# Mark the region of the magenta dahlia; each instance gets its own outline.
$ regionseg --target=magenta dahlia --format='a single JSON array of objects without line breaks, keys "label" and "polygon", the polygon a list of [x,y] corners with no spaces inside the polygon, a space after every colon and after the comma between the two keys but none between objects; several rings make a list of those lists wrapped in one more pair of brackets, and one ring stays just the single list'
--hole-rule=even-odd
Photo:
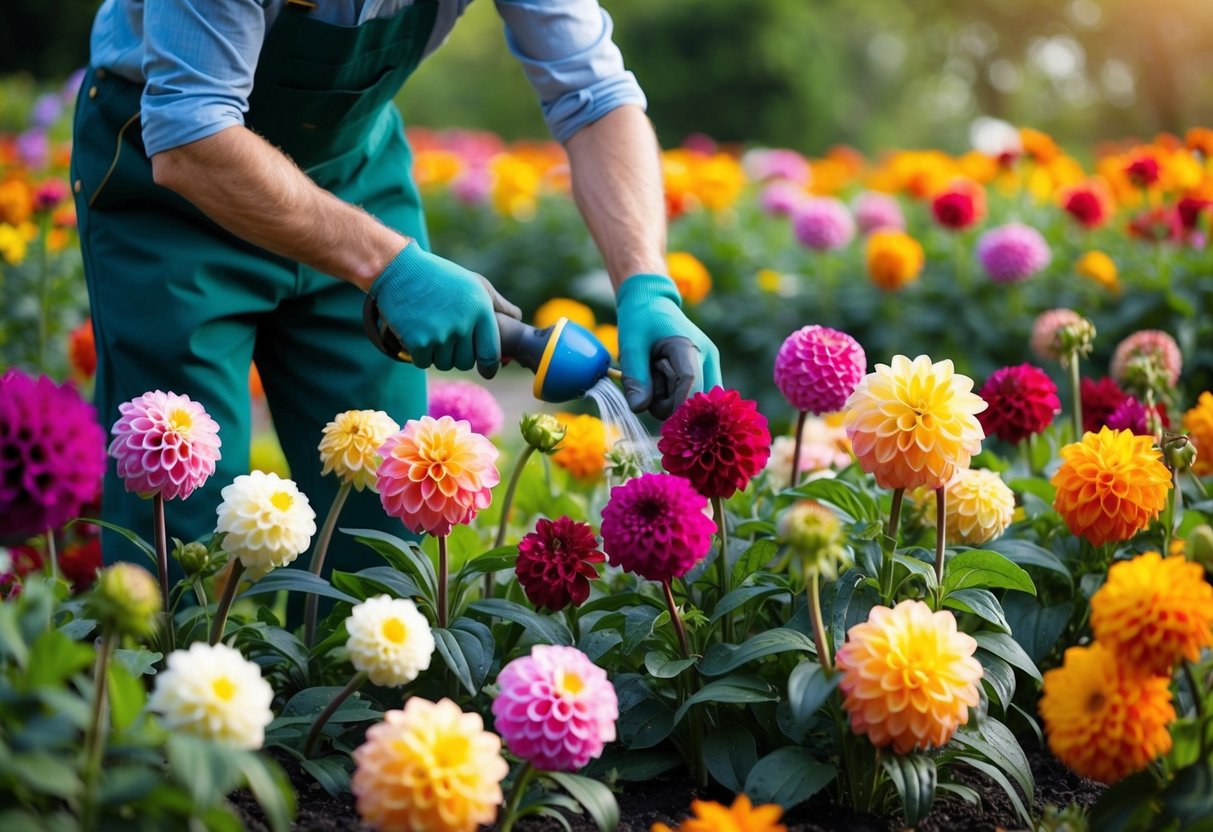
[{"label": "magenta dahlia", "polygon": [[444,416],[449,416],[456,420],[463,420],[469,423],[473,432],[489,437],[497,435],[501,430],[504,420],[503,410],[493,394],[486,388],[472,381],[460,380],[437,380],[430,383],[428,415],[437,420]]},{"label": "magenta dahlia", "polygon": [[863,349],[856,340],[846,333],[823,326],[813,325],[801,328],[787,337],[778,351],[774,366],[774,380],[783,395],[796,410],[820,415],[840,411],[866,372],[866,356]]},{"label": "magenta dahlia", "polygon": [[106,464],[104,432],[96,420],[95,410],[69,385],[58,386],[45,375],[35,380],[14,368],[0,377],[0,535],[17,537],[38,534],[59,526],[80,513],[83,506],[95,499],[99,491]]},{"label": "magenta dahlia", "polygon": [[988,230],[980,237],[977,247],[978,258],[990,278],[997,283],[1011,283],[1026,280],[1047,267],[1051,259],[1051,253],[1047,242],[1037,229],[1020,223],[1011,223]]},{"label": "magenta dahlia", "polygon": [[743,399],[737,391],[716,387],[705,393],[698,393],[684,401],[662,425],[658,448],[662,453],[662,467],[670,473],[687,478],[702,495],[711,498],[728,498],[738,490],[743,490],[751,479],[764,469],[770,454],[771,437],[765,416],[758,412],[755,401]]},{"label": "magenta dahlia", "polygon": [[716,529],[716,523],[706,515],[707,500],[683,477],[660,473],[647,473],[613,488],[608,502],[602,512],[601,529],[604,549],[611,563],[647,579],[662,582],[682,576],[706,556]]},{"label": "magenta dahlia", "polygon": [[108,454],[117,460],[117,473],[123,479],[126,490],[147,498],[159,494],[166,500],[185,499],[215,472],[220,453],[219,426],[198,403],[186,396],[156,390],[119,405],[120,417],[111,430],[113,437]]},{"label": "magenta dahlia", "polygon": [[[1153,435],[1150,416],[1150,407],[1132,395],[1126,395],[1119,405],[1107,415],[1103,422],[1112,430],[1128,430],[1136,435],[1145,436]],[[1153,410],[1162,429],[1170,428],[1170,420],[1164,404],[1155,404]]]},{"label": "magenta dahlia", "polygon": [[795,213],[799,206],[809,198],[802,187],[784,180],[779,180],[766,185],[759,196],[759,204],[763,211],[769,214],[780,216],[789,216]]},{"label": "magenta dahlia", "polygon": [[1017,443],[1031,435],[1040,433],[1047,429],[1060,409],[1060,403],[1055,382],[1042,370],[1029,364],[1000,368],[989,377],[979,394],[990,406],[976,416],[987,435],[994,435],[1007,442]]},{"label": "magenta dahlia", "polygon": [[497,682],[500,691],[492,706],[496,730],[512,753],[541,771],[573,772],[583,767],[602,754],[605,744],[616,739],[616,722],[619,716],[617,694],[605,671],[574,646],[536,645],[530,655],[514,659],[501,670]]},{"label": "magenta dahlia", "polygon": [[1083,377],[1080,383],[1080,396],[1082,407],[1084,432],[1097,432],[1107,424],[1108,417],[1130,396],[1111,377],[1103,377],[1098,380]]},{"label": "magenta dahlia", "polygon": [[860,193],[853,201],[852,208],[859,232],[865,235],[875,230],[884,229],[904,230],[906,225],[903,212],[897,199],[887,194],[869,191]]},{"label": "magenta dahlia", "polygon": [[598,577],[597,564],[605,561],[605,556],[598,548],[598,544],[590,524],[563,516],[555,520],[539,519],[534,530],[523,537],[519,544],[515,571],[519,582],[531,603],[538,608],[560,611],[571,603],[576,607],[585,602],[590,590],[590,581]]},{"label": "magenta dahlia", "polygon": [[808,198],[800,203],[792,217],[793,227],[797,239],[805,246],[816,251],[829,251],[843,248],[851,242],[855,234],[855,222],[846,206],[836,198],[826,197]]}]

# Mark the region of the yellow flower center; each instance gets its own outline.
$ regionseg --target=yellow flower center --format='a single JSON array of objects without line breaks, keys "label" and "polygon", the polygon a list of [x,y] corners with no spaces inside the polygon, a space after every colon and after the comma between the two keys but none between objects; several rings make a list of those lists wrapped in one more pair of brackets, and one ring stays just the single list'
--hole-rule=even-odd
[{"label": "yellow flower center", "polygon": [[168,415],[168,426],[170,431],[177,433],[186,433],[192,426],[192,418],[188,411],[182,408],[178,408],[171,411]]},{"label": "yellow flower center", "polygon": [[560,672],[555,685],[556,689],[559,693],[575,696],[581,692],[585,687],[585,682],[579,675],[573,672],[565,670]]},{"label": "yellow flower center", "polygon": [[230,702],[235,695],[237,689],[235,684],[231,680],[225,676],[221,676],[213,681],[212,686],[213,691],[216,697],[226,702]]},{"label": "yellow flower center", "polygon": [[294,501],[292,495],[286,492],[276,492],[270,499],[271,504],[280,511],[285,511],[291,508]]},{"label": "yellow flower center", "polygon": [[401,620],[393,617],[386,620],[382,626],[382,633],[384,638],[393,643],[398,644],[403,644],[407,636],[407,629]]}]

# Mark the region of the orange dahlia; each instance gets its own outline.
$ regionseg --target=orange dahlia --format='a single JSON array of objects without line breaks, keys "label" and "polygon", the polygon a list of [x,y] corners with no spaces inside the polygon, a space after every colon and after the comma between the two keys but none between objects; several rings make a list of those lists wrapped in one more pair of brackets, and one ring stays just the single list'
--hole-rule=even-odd
[{"label": "orange dahlia", "polygon": [[1114,294],[1118,294],[1121,288],[1118,278],[1118,269],[1116,263],[1104,252],[1097,250],[1093,250],[1085,253],[1075,264],[1076,273]]},{"label": "orange dahlia", "polygon": [[873,608],[867,621],[851,628],[836,658],[845,708],[854,733],[864,733],[878,747],[892,746],[898,754],[945,745],[958,727],[968,721],[969,709],[978,705],[982,667],[974,657],[978,643],[969,635],[958,631],[955,617],[947,611],[934,612],[922,601],[904,600],[892,609],[881,606]]},{"label": "orange dahlia", "polygon": [[918,279],[925,262],[924,252],[921,244],[903,231],[892,229],[881,229],[873,232],[868,236],[866,244],[866,260],[869,276],[874,285],[886,291],[895,291]]},{"label": "orange dahlia", "polygon": [[1062,465],[1050,481],[1056,489],[1054,507],[1064,519],[1071,532],[1097,546],[1127,540],[1146,528],[1166,504],[1172,478],[1150,436],[1138,436],[1127,430],[1115,431],[1105,426],[1097,433],[1087,432],[1080,441],[1061,448]]},{"label": "orange dahlia", "polygon": [[1120,661],[1112,650],[1098,642],[1085,646],[1066,649],[1063,666],[1044,673],[1043,694],[1039,704],[1051,752],[1079,775],[1107,783],[1112,783],[1142,769],[1154,758],[1169,751],[1173,742],[1167,726],[1177,717],[1171,703],[1170,678],[1162,676],[1143,676]]},{"label": "orange dahlia", "polygon": [[568,298],[558,297],[547,301],[536,310],[533,317],[533,325],[537,328],[542,329],[553,325],[562,317],[591,330],[596,326],[594,311],[584,303]]},{"label": "orange dahlia", "polygon": [[855,454],[864,470],[873,474],[878,485],[885,488],[941,487],[959,470],[968,467],[972,455],[978,453],[985,433],[975,415],[986,409],[987,403],[972,391],[973,379],[955,372],[951,359],[933,363],[925,354],[913,359],[897,354],[890,365],[878,364],[875,370],[863,378],[845,405],[845,426]]},{"label": "orange dahlia", "polygon": [[1197,455],[1191,469],[1199,476],[1213,475],[1213,392],[1205,391],[1199,397],[1196,406],[1186,412],[1183,417],[1183,426],[1197,450]]},{"label": "orange dahlia", "polygon": [[606,464],[606,454],[611,444],[605,422],[589,414],[576,415],[562,412],[554,415],[566,429],[564,438],[552,457],[555,463],[564,468],[579,479],[596,479],[603,474]]},{"label": "orange dahlia", "polygon": [[68,356],[74,377],[82,381],[87,381],[93,378],[96,370],[97,358],[94,332],[91,319],[86,319],[69,333]]},{"label": "orange dahlia", "polygon": [[731,806],[727,807],[719,803],[699,800],[693,801],[691,805],[693,817],[685,819],[675,830],[663,823],[654,823],[649,832],[786,832],[787,827],[779,822],[783,809],[777,804],[767,804],[754,807],[746,794],[738,794]]},{"label": "orange dahlia", "polygon": [[1213,646],[1213,586],[1204,580],[1202,565],[1178,557],[1163,557],[1157,552],[1147,552],[1130,560],[1117,562],[1110,568],[1106,583],[1091,597],[1091,626],[1097,640],[1117,652],[1126,666],[1151,674],[1170,676],[1175,663],[1182,659],[1198,661],[1202,647]]},{"label": "orange dahlia", "polygon": [[677,251],[668,253],[666,259],[669,276],[676,286],[685,303],[696,304],[703,300],[709,293],[712,283],[710,274],[701,261],[689,252]]}]

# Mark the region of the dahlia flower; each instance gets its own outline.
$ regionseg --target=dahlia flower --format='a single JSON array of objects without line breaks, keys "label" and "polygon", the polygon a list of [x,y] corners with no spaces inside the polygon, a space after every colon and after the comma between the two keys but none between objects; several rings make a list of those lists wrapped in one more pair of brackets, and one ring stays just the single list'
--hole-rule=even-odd
[{"label": "dahlia flower", "polygon": [[109,447],[109,455],[117,460],[117,473],[123,479],[126,490],[147,498],[158,494],[167,500],[186,498],[214,473],[220,454],[219,426],[198,403],[185,396],[156,390],[119,405],[120,418],[110,430],[114,437]]},{"label": "dahlia flower", "polygon": [[601,755],[606,743],[615,741],[618,704],[615,690],[604,671],[577,648],[555,645],[535,645],[529,655],[514,659],[501,670],[497,682],[500,692],[492,704],[496,731],[503,739],[510,752],[541,771],[574,772]]},{"label": "dahlia flower", "polygon": [[223,549],[240,560],[250,579],[257,580],[275,568],[289,564],[308,548],[316,531],[315,514],[307,498],[291,480],[279,478],[276,474],[253,471],[249,474],[239,476],[221,491],[222,502],[217,510],[216,532],[224,534]]},{"label": "dahlia flower", "polygon": [[974,656],[978,644],[973,638],[957,629],[955,617],[948,611],[934,612],[922,601],[904,600],[893,608],[874,606],[867,621],[852,627],[836,658],[845,709],[854,732],[866,734],[876,747],[892,746],[896,754],[939,747],[947,743],[957,728],[968,721],[970,708],[978,706],[983,668]]},{"label": "dahlia flower", "polygon": [[669,473],[687,478],[702,495],[711,498],[728,498],[738,490],[744,490],[749,481],[762,470],[768,460],[771,441],[766,418],[758,412],[755,402],[743,399],[737,391],[716,387],[705,393],[698,393],[685,400],[662,425],[658,448],[662,454],[662,465]]},{"label": "dahlia flower", "polygon": [[463,713],[455,703],[445,698],[436,703],[414,696],[407,699],[403,709],[385,712],[383,721],[367,729],[365,742],[354,751],[355,770],[350,783],[360,818],[373,829],[385,832],[413,832],[417,830],[437,830],[441,832],[474,832],[482,824],[493,823],[503,799],[500,783],[510,770],[501,755],[501,740],[485,729],[481,717],[475,713]]},{"label": "dahlia flower", "polygon": [[1041,433],[1049,427],[1060,410],[1060,404],[1055,383],[1043,370],[1027,364],[997,369],[986,382],[978,393],[990,406],[977,416],[987,436],[993,435],[1009,443],[1017,443],[1031,435]]},{"label": "dahlia flower", "polygon": [[746,174],[754,181],[771,180],[784,180],[802,186],[808,185],[812,176],[809,162],[801,154],[793,150],[781,148],[756,148],[746,152],[742,158],[742,167]]},{"label": "dahlia flower", "polygon": [[491,501],[493,488],[501,479],[495,464],[499,451],[489,440],[473,432],[466,421],[457,421],[448,416],[437,419],[424,416],[417,420],[409,420],[402,430],[388,438],[380,450],[383,460],[377,474],[377,485],[383,507],[388,514],[399,519],[413,532],[442,536],[448,535],[453,526],[470,523]]},{"label": "dahlia flower", "polygon": [[602,512],[601,530],[604,549],[611,563],[647,579],[662,582],[683,575],[706,556],[710,548],[712,535],[717,531],[716,523],[706,515],[707,499],[695,490],[688,480],[669,474],[647,473],[613,488],[608,502]]},{"label": "dahlia flower", "polygon": [[14,368],[0,376],[0,536],[18,537],[39,534],[59,526],[80,513],[81,509],[98,495],[106,465],[104,433],[95,420],[95,411],[70,385],[58,386],[45,375],[35,380]]},{"label": "dahlia flower", "polygon": [[533,317],[533,324],[536,328],[543,329],[553,325],[561,318],[565,318],[588,329],[595,327],[596,319],[592,309],[584,303],[567,298],[558,297],[543,303],[536,311]]},{"label": "dahlia flower", "polygon": [[1185,233],[1183,220],[1175,206],[1167,205],[1147,210],[1131,218],[1126,229],[1130,237],[1156,243],[1178,243],[1183,240]]},{"label": "dahlia flower", "polygon": [[[842,423],[842,414],[831,414],[830,418],[810,417],[806,419],[801,439],[800,457],[797,471],[810,475],[821,472],[844,468],[851,463],[850,443]],[[768,478],[782,489],[790,480],[796,441],[793,436],[780,436],[773,440],[766,470]]]},{"label": "dahlia flower", "polygon": [[429,624],[411,600],[380,595],[368,599],[353,607],[346,623],[348,638],[346,645],[351,662],[357,671],[364,672],[373,684],[386,687],[400,687],[412,681],[430,665],[435,643]]},{"label": "dahlia flower", "polygon": [[1080,441],[1061,448],[1062,465],[1050,480],[1056,491],[1054,507],[1066,522],[1071,532],[1097,546],[1127,540],[1146,528],[1165,506],[1172,476],[1162,461],[1161,451],[1153,447],[1152,437],[1136,436],[1127,430],[1113,431],[1105,426],[1099,433],[1086,433]]},{"label": "dahlia flower", "polygon": [[1143,436],[1154,436],[1152,422],[1156,420],[1163,429],[1169,428],[1170,422],[1165,405],[1159,404],[1149,407],[1132,395],[1127,395],[1115,409],[1104,420],[1105,425],[1112,430],[1129,430],[1135,434]]},{"label": "dahlia flower", "polygon": [[1085,253],[1075,264],[1075,272],[1113,294],[1118,294],[1121,288],[1118,279],[1119,273],[1115,262],[1105,252],[1093,250]]},{"label": "dahlia flower", "polygon": [[707,269],[694,255],[688,252],[676,251],[667,254],[666,261],[670,279],[674,282],[679,294],[685,303],[693,305],[699,303],[708,295],[712,284],[710,275]]},{"label": "dahlia flower", "polygon": [[650,832],[787,832],[787,827],[779,822],[783,809],[777,804],[765,804],[754,807],[748,796],[743,793],[736,796],[731,806],[727,807],[714,801],[692,800],[691,807],[693,817],[684,820],[674,829],[661,822],[653,824]]},{"label": "dahlia flower", "polygon": [[1102,180],[1092,180],[1092,181],[1065,188],[1059,194],[1058,199],[1061,206],[1075,221],[1085,228],[1091,229],[1100,227],[1108,220],[1112,212],[1112,197]]},{"label": "dahlia flower", "polygon": [[896,291],[918,279],[925,262],[925,256],[921,244],[903,231],[892,229],[881,229],[872,232],[867,238],[865,251],[867,271],[873,284],[884,291]]},{"label": "dahlia flower", "polygon": [[1157,552],[1147,552],[1127,561],[1118,561],[1111,566],[1105,583],[1091,598],[1091,627],[1096,639],[1118,654],[1125,666],[1155,675],[1170,676],[1175,664],[1181,660],[1198,661],[1202,649],[1213,646],[1213,587],[1205,580],[1203,567],[1182,557],[1163,557]]},{"label": "dahlia flower", "polygon": [[941,487],[960,469],[967,468],[972,455],[979,452],[984,433],[976,416],[988,405],[972,391],[972,379],[956,373],[950,359],[933,363],[927,355],[910,358],[897,354],[890,365],[879,364],[860,383],[846,404],[846,427],[854,453],[864,470],[874,475],[878,485],[885,488]]},{"label": "dahlia flower", "polygon": [[375,489],[377,469],[381,461],[379,450],[389,436],[399,430],[399,425],[384,412],[372,410],[351,410],[339,414],[324,427],[319,452],[323,467],[322,476],[334,471],[342,483],[350,485],[358,492],[366,488]]},{"label": "dahlia flower", "polygon": [[1182,354],[1174,338],[1165,332],[1157,330],[1140,330],[1123,339],[1115,348],[1110,364],[1110,375],[1122,385],[1135,381],[1135,366],[1139,361],[1148,365],[1147,372],[1157,372],[1169,387],[1174,387],[1178,382],[1182,369]]},{"label": "dahlia flower", "polygon": [[1097,641],[1085,647],[1076,646],[1066,649],[1063,666],[1044,673],[1043,693],[1038,706],[1052,753],[1079,775],[1110,784],[1146,767],[1149,762],[1170,750],[1172,743],[1169,726],[1177,717],[1171,703],[1170,676],[1143,676],[1138,669],[1127,666],[1103,643]]},{"label": "dahlia flower", "polygon": [[270,708],[274,695],[271,686],[263,679],[259,665],[245,659],[239,651],[222,644],[210,645],[197,641],[187,649],[169,653],[166,670],[156,675],[148,707],[171,732],[183,732],[238,748],[257,749],[263,744],[265,727],[274,719]]},{"label": "dahlia flower", "polygon": [[853,337],[841,331],[812,324],[795,331],[785,339],[777,354],[774,365],[774,380],[781,393],[796,410],[818,415],[839,411],[862,378],[866,369],[866,356],[863,349]]},{"label": "dahlia flower", "polygon": [[[946,538],[948,543],[978,546],[996,539],[1002,535],[1012,522],[1015,508],[1015,495],[997,472],[981,469],[960,469],[945,487]],[[932,491],[922,497],[925,522],[930,525],[937,524],[937,502]]]},{"label": "dahlia flower", "polygon": [[536,523],[535,530],[525,535],[519,543],[515,574],[529,601],[537,608],[559,611],[571,604],[578,607],[587,600],[590,590],[590,581],[598,577],[597,564],[605,560],[590,525],[563,516],[554,521],[541,518]]},{"label": "dahlia flower", "polygon": [[816,251],[830,251],[840,249],[848,245],[855,235],[856,230],[854,221],[845,205],[834,197],[810,197],[800,204],[792,217],[793,230],[798,240],[807,247]]},{"label": "dahlia flower", "polygon": [[1032,227],[1018,223],[1011,223],[991,229],[981,236],[977,245],[978,258],[991,279],[999,283],[1011,283],[1026,280],[1047,267],[1051,259],[1050,247],[1039,231]]},{"label": "dahlia flower", "polygon": [[59,554],[59,568],[63,576],[71,585],[73,594],[78,594],[88,589],[93,585],[98,573],[103,568],[103,558],[99,536],[74,542],[66,546]]},{"label": "dahlia flower", "polygon": [[842,527],[837,515],[826,506],[815,500],[800,500],[785,510],[779,520],[778,528],[780,541],[791,549],[806,575],[816,573],[826,580],[834,580],[837,576],[839,568],[848,561]]},{"label": "dahlia flower", "polygon": [[1114,379],[1105,376],[1097,380],[1083,377],[1080,383],[1080,396],[1083,414],[1083,428],[1085,432],[1097,432],[1107,424],[1108,417],[1118,409],[1131,396],[1120,388]]},{"label": "dahlia flower", "polygon": [[862,192],[853,200],[852,208],[859,231],[865,235],[879,229],[905,230],[905,219],[899,203],[894,197],[878,192]]},{"label": "dahlia flower", "polygon": [[766,185],[760,193],[759,202],[761,209],[766,213],[778,216],[793,216],[800,206],[809,198],[803,187],[784,180],[778,180]]},{"label": "dahlia flower", "polygon": [[1062,344],[1058,334],[1067,328],[1083,324],[1086,320],[1072,309],[1060,308],[1041,313],[1035,320],[1030,340],[1030,348],[1035,355],[1043,360],[1057,360],[1063,357]]},{"label": "dahlia flower", "polygon": [[1158,159],[1151,152],[1140,152],[1134,154],[1125,165],[1124,172],[1131,183],[1140,188],[1146,188],[1157,183],[1161,173],[1161,166]]},{"label": "dahlia flower", "polygon": [[436,380],[430,383],[427,414],[436,419],[446,416],[468,422],[474,432],[486,437],[493,437],[501,431],[504,420],[503,410],[494,395],[486,388],[474,381],[458,380]]},{"label": "dahlia flower", "polygon": [[560,412],[554,415],[565,428],[564,437],[552,458],[555,463],[570,472],[574,477],[584,480],[591,480],[601,477],[605,469],[607,452],[615,437],[609,436],[605,423],[593,415]]},{"label": "dahlia flower", "polygon": [[97,361],[95,337],[91,319],[86,318],[83,322],[70,332],[68,338],[68,358],[74,377],[81,381],[91,380],[95,374]]},{"label": "dahlia flower", "polygon": [[980,184],[964,178],[955,180],[933,198],[932,205],[932,213],[937,223],[944,228],[955,231],[965,230],[981,222],[986,216],[986,198],[984,189]]},{"label": "dahlia flower", "polygon": [[1200,394],[1196,405],[1183,415],[1183,426],[1197,450],[1197,457],[1191,469],[1200,477],[1213,473],[1213,393],[1206,391]]}]

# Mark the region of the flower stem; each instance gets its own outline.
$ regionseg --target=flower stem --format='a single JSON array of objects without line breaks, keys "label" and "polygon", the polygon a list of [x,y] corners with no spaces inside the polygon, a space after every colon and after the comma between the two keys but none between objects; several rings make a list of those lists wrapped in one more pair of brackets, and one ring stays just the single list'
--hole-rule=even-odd
[{"label": "flower stem", "polygon": [[1167,500],[1162,519],[1163,532],[1162,553],[1164,557],[1169,556],[1172,541],[1174,537],[1177,525],[1176,521],[1182,510],[1182,493],[1179,478],[1179,472],[1171,468],[1172,485],[1167,496]]},{"label": "flower stem", "polygon": [[[331,506],[314,548],[309,570],[316,576],[321,576],[327,551],[340,513],[352,488],[350,482],[343,482],[335,495]],[[304,617],[305,623],[304,645],[309,649],[313,646],[319,598],[314,594],[309,594],[306,599]]]},{"label": "flower stem", "polygon": [[1191,480],[1195,486],[1202,499],[1207,499],[1209,496],[1209,492],[1200,478],[1190,467],[1188,471]]},{"label": "flower stem", "polygon": [[1070,380],[1072,404],[1072,424],[1074,433],[1072,441],[1078,442],[1082,440],[1083,434],[1083,420],[1081,394],[1081,381],[1078,350],[1074,350],[1068,356],[1066,362]]},{"label": "flower stem", "polygon": [[84,771],[84,793],[82,827],[86,830],[94,829],[96,824],[97,782],[99,778],[105,744],[108,668],[112,653],[114,638],[108,630],[101,637],[94,676],[94,691],[90,721],[84,739],[85,764]]},{"label": "flower stem", "polygon": [[666,600],[671,616],[671,620],[677,635],[683,657],[688,659],[692,657],[685,628],[677,608],[673,595],[670,580],[666,579],[662,583]]},{"label": "flower stem", "polygon": [[[727,521],[724,510],[722,497],[716,496],[711,500],[717,525],[721,548],[720,554],[717,565],[721,599],[730,592],[730,566],[728,560],[728,544]],[[731,615],[725,615],[722,620],[722,638],[727,643],[732,643],[734,636]]]},{"label": "flower stem", "polygon": [[898,488],[893,491],[891,508],[885,533],[885,538],[882,544],[882,559],[879,580],[882,601],[887,604],[891,601],[893,590],[894,568],[894,561],[897,545],[897,538],[904,495],[904,488]]},{"label": "flower stem", "polygon": [[58,579],[61,575],[56,542],[55,531],[53,528],[48,528],[45,536],[47,549],[48,559],[51,569],[51,578]]},{"label": "flower stem", "polygon": [[1198,675],[1192,662],[1184,659],[1180,664],[1191,690],[1196,712],[1196,721],[1200,734],[1199,739],[1200,753],[1197,759],[1208,760],[1210,755],[1208,726],[1206,720],[1204,693],[1199,683]]},{"label": "flower stem", "polygon": [[510,832],[516,820],[516,814],[526,790],[534,776],[538,773],[529,762],[525,762],[520,771],[511,790],[506,807],[505,816],[499,828],[499,832]]},{"label": "flower stem", "polygon": [[800,460],[803,438],[803,433],[807,418],[809,412],[801,410],[798,416],[789,488],[795,488],[798,484],[800,469]]},{"label": "flower stem", "polygon": [[209,644],[214,645],[220,641],[223,635],[231,605],[235,596],[236,590],[245,570],[243,562],[238,559],[232,562],[232,568],[217,607],[216,615],[213,624]]},{"label": "flower stem", "polygon": [[447,624],[448,606],[447,594],[448,590],[448,556],[446,536],[438,536],[437,610],[436,615],[439,628],[446,628]]},{"label": "flower stem", "polygon": [[886,530],[886,536],[893,539],[895,547],[899,528],[901,511],[904,497],[905,488],[898,488],[893,491],[891,508]]},{"label": "flower stem", "polygon": [[169,584],[167,540],[164,499],[162,493],[158,492],[153,497],[153,519],[158,578],[162,599],[164,640],[169,652],[175,649],[175,639],[170,601]]},{"label": "flower stem", "polygon": [[360,671],[354,675],[341,691],[339,691],[317,718],[309,733],[304,746],[303,752],[304,758],[310,758],[317,742],[325,725],[346,699],[360,688],[367,678],[366,672]]},{"label": "flower stem", "polygon": [[[497,535],[494,543],[495,548],[503,546],[506,538],[510,513],[522,472],[535,450],[534,446],[528,444],[517,457],[502,503],[500,520]],[[486,572],[484,576],[484,585],[483,598],[491,598],[493,593],[494,572]]]},{"label": "flower stem", "polygon": [[942,593],[946,552],[946,536],[947,528],[946,505],[946,489],[940,486],[936,491],[936,511],[937,515],[936,528],[935,569],[938,591]]},{"label": "flower stem", "polygon": [[808,596],[819,663],[824,670],[831,671],[833,667],[822,611],[820,596],[820,584],[818,570],[813,570],[811,578]]}]

